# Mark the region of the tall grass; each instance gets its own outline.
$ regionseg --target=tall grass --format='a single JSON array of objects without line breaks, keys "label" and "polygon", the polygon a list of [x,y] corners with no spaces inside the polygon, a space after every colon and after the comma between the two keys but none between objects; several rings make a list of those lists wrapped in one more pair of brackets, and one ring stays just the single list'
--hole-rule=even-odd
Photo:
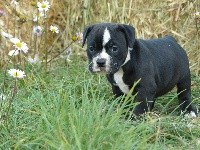
[{"label": "tall grass", "polygon": [[[199,107],[198,103],[199,99],[199,81],[200,65],[199,55],[200,45],[199,39],[200,27],[200,15],[196,12],[200,12],[200,1],[170,0],[166,1],[152,0],[121,0],[117,1],[101,0],[94,1],[90,0],[49,0],[51,6],[44,16],[41,16],[37,8],[37,2],[42,2],[42,0],[18,0],[16,4],[11,4],[11,0],[0,0],[0,71],[0,149],[102,149],[174,149],[200,149],[199,122],[199,118],[195,119],[187,119],[177,115],[178,105],[176,105],[176,94],[173,92],[164,97],[159,98],[153,113],[148,114],[141,120],[130,121],[123,115],[129,111],[118,104],[121,98],[114,99],[111,93],[111,89],[104,77],[96,75],[91,75],[87,70],[85,49],[81,47],[81,36],[76,32],[81,32],[86,25],[101,22],[114,22],[130,24],[136,28],[136,33],[138,38],[148,38],[161,37],[171,33],[186,50],[190,59],[193,77],[192,79],[193,101]],[[21,53],[15,56],[8,56],[9,52],[15,48],[10,36],[17,38],[22,42],[26,43],[29,49],[27,53]],[[25,71],[26,77],[22,79],[14,78],[8,74],[8,69],[15,68]],[[33,32],[33,28],[38,26],[42,27],[42,32],[37,34]],[[58,34],[49,30],[51,25],[55,25],[59,30]],[[130,101],[135,97],[126,97],[126,101]],[[37,15],[38,21],[33,21]]]},{"label": "tall grass", "polygon": [[[121,98],[114,100],[110,91],[110,87],[104,77],[96,75],[89,75],[85,69],[86,64],[77,59],[74,63],[69,66],[57,66],[48,74],[36,71],[32,72],[31,66],[27,66],[27,72],[30,71],[29,75],[25,81],[18,84],[19,91],[16,98],[13,102],[9,120],[9,124],[4,124],[4,118],[1,116],[0,148],[5,149],[66,149],[111,149],[115,150],[141,149],[198,149],[200,137],[199,134],[199,119],[189,119],[175,115],[178,111],[172,114],[166,112],[177,108],[173,101],[167,107],[164,103],[174,99],[171,93],[156,102],[156,107],[157,113],[148,114],[144,119],[134,121],[130,121],[124,118],[124,108],[118,106]],[[163,106],[167,111],[162,112]]]}]

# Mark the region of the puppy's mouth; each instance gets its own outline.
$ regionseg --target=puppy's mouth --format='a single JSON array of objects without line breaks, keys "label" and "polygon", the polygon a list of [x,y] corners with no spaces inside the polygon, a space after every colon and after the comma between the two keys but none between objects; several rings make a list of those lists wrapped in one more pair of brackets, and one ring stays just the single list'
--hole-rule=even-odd
[{"label": "puppy's mouth", "polygon": [[89,69],[92,73],[105,74],[111,74],[117,72],[117,71],[119,68],[119,67],[118,63],[113,63],[113,61],[111,57],[110,57],[107,59],[101,59],[101,58],[99,59],[98,57],[94,57],[89,63]]},{"label": "puppy's mouth", "polygon": [[89,67],[89,70],[93,73],[102,74],[106,75],[104,74],[113,74],[118,71],[118,68],[106,67]]},{"label": "puppy's mouth", "polygon": [[109,67],[96,67],[91,71],[94,73],[106,74],[110,73],[110,69],[107,68]]}]

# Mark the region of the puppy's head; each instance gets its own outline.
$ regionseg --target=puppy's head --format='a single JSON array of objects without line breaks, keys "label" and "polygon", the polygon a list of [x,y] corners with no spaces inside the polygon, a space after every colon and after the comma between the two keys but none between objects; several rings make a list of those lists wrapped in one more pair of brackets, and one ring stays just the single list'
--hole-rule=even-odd
[{"label": "puppy's head", "polygon": [[130,58],[130,54],[129,49],[132,49],[134,44],[135,38],[135,32],[133,27],[128,25],[121,24],[104,23],[100,24],[97,24],[89,26],[86,27],[83,34],[83,47],[87,38],[87,53],[89,60],[89,70],[92,72],[104,73],[108,74],[117,72],[119,68],[125,64]]}]

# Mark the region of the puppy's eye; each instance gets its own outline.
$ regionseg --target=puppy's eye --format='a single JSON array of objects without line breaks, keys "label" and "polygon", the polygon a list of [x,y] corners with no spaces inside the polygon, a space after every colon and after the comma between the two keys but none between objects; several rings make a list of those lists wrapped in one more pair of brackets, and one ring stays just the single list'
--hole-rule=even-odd
[{"label": "puppy's eye", "polygon": [[90,52],[93,52],[94,50],[93,46],[90,46],[89,49]]},{"label": "puppy's eye", "polygon": [[112,46],[112,50],[113,52],[117,52],[118,50],[117,46]]}]

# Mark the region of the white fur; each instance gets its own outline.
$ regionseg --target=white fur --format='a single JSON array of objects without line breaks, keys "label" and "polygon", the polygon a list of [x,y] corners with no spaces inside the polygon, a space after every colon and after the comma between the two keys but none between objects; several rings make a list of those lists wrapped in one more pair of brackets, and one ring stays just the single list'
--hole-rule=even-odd
[{"label": "white fur", "polygon": [[108,55],[109,54],[105,52],[107,51],[103,48],[102,52],[100,53],[98,57],[101,58],[109,59],[111,57]]},{"label": "white fur", "polygon": [[196,118],[197,117],[195,113],[196,112],[191,111],[190,113],[185,114],[185,117],[188,118]]},{"label": "white fur", "polygon": [[192,118],[197,117],[195,113],[196,112],[191,111],[190,114],[190,115]]},{"label": "white fur", "polygon": [[126,64],[130,59],[130,51],[128,50],[127,56],[124,63],[123,62],[122,66]]},{"label": "white fur", "polygon": [[128,86],[128,85],[125,84],[123,80],[123,77],[124,73],[121,67],[114,75],[114,79],[117,85],[123,93],[128,94],[129,90],[130,90]]},{"label": "white fur", "polygon": [[95,57],[94,57],[92,61],[93,65],[93,71],[96,72],[100,71],[102,70],[98,67],[97,62],[98,59],[102,59],[102,58],[106,59],[105,70],[105,71],[109,72],[110,68],[110,64],[111,60],[110,55],[109,56],[107,52],[106,54],[106,50],[104,48],[101,53],[100,53]]},{"label": "white fur", "polygon": [[131,51],[134,49],[129,47],[128,46],[128,50]]},{"label": "white fur", "polygon": [[105,28],[103,36],[103,46],[107,45],[106,44],[111,38],[109,30],[106,28]]}]

